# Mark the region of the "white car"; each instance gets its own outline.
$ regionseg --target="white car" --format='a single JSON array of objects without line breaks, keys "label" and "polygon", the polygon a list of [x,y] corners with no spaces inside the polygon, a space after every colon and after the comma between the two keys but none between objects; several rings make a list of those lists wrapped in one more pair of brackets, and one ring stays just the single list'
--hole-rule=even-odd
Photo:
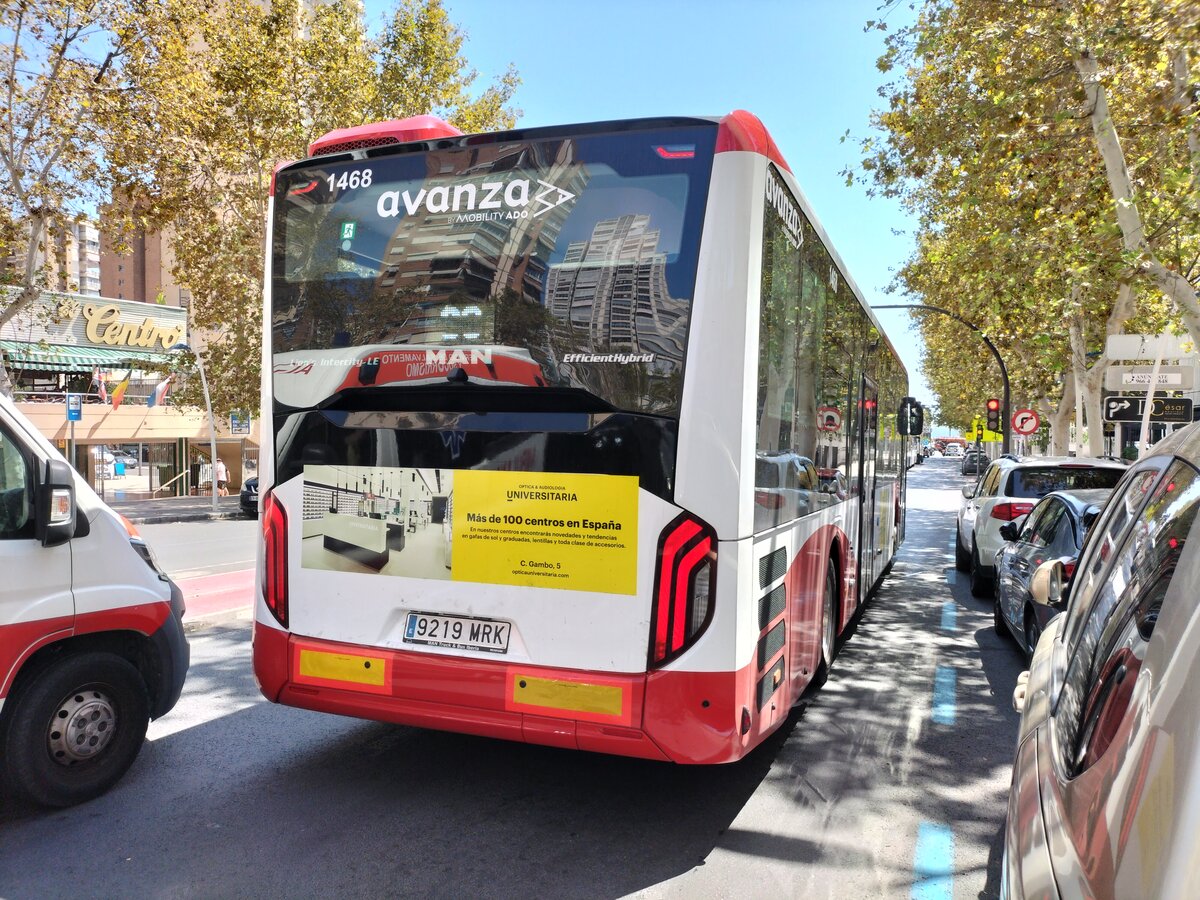
[{"label": "white car", "polygon": [[961,457],[965,454],[963,448],[957,444],[948,444],[944,455],[952,457]]},{"label": "white car", "polygon": [[990,591],[995,574],[995,557],[1006,543],[998,531],[1002,525],[1029,513],[1040,499],[1053,491],[1113,488],[1128,468],[1124,463],[1099,458],[1055,457],[1037,457],[1016,460],[1001,458],[991,464],[977,483],[962,488],[963,500],[956,520],[956,567],[970,572],[971,593],[975,596],[986,596]]}]

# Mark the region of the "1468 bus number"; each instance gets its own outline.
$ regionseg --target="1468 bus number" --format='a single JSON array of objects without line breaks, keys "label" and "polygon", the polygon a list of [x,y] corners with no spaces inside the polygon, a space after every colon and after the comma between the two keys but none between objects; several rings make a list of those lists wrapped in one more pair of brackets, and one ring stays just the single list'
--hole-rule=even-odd
[{"label": "1468 bus number", "polygon": [[371,168],[348,172],[343,172],[339,177],[336,173],[329,175],[329,189],[332,196],[338,191],[354,190],[362,187],[369,187],[372,183],[373,177]]}]

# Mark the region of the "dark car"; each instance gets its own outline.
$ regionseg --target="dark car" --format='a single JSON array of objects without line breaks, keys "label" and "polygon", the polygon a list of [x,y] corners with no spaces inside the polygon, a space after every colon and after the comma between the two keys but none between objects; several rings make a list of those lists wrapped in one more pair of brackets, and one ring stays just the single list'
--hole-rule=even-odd
[{"label": "dark car", "polygon": [[984,471],[990,463],[988,456],[983,451],[975,450],[968,450],[964,456],[961,465],[961,474],[966,475],[970,474],[977,475]]},{"label": "dark car", "polygon": [[997,632],[1004,637],[1011,633],[1030,659],[1045,625],[1064,608],[1065,604],[1038,604],[1032,600],[1030,584],[1034,571],[1046,560],[1063,559],[1064,573],[1068,576],[1073,573],[1087,530],[1100,514],[1112,489],[1089,489],[1073,491],[1058,491],[1047,495],[1025,516],[1001,526],[1000,535],[1006,541],[996,556],[994,623]]},{"label": "dark car", "polygon": [[240,507],[243,513],[252,518],[257,518],[258,512],[258,477],[254,476],[244,480],[240,493]]}]

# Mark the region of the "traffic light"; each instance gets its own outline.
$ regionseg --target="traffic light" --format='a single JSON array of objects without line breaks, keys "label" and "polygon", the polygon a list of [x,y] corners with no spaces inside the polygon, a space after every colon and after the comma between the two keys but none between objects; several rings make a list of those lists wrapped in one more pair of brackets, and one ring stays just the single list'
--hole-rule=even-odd
[{"label": "traffic light", "polygon": [[923,409],[919,402],[911,397],[903,397],[898,412],[897,430],[900,435],[920,436],[923,430]]},{"label": "traffic light", "polygon": [[986,402],[986,411],[987,415],[986,422],[986,428],[991,431],[996,432],[1000,431],[1000,400],[996,398],[989,398]]}]

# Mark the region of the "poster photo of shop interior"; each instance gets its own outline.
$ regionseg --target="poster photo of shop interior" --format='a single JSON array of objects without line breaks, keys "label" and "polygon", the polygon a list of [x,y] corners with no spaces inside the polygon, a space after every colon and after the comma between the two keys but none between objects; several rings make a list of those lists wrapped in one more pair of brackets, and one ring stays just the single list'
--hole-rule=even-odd
[{"label": "poster photo of shop interior", "polygon": [[304,467],[302,567],[312,569],[444,580],[450,579],[453,471],[448,469],[308,465]]}]

